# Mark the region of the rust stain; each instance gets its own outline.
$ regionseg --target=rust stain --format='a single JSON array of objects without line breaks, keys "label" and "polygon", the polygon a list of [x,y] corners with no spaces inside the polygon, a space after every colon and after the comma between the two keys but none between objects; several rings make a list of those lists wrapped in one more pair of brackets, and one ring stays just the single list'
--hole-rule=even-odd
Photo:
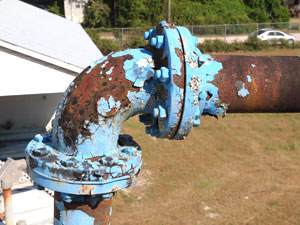
[{"label": "rust stain", "polygon": [[[223,69],[216,75],[216,79],[212,82],[219,88],[219,96],[221,101],[230,104],[229,108],[229,112],[295,112],[300,110],[300,88],[300,78],[299,74],[300,68],[300,58],[296,57],[248,56],[230,56],[216,55],[212,57],[223,64]],[[245,88],[249,91],[249,95],[243,98],[239,97],[235,88],[234,85],[236,81],[241,81],[245,83]],[[247,75],[251,76],[252,81],[248,83]]]},{"label": "rust stain", "polygon": [[100,159],[104,157],[105,156],[95,156],[97,157],[88,158],[85,160],[90,160],[92,162],[96,162],[100,160]]},{"label": "rust stain", "polygon": [[117,185],[111,189],[112,190],[107,193],[110,193],[115,192],[121,188],[121,185]]},{"label": "rust stain", "polygon": [[91,217],[95,219],[93,224],[97,224],[106,225],[110,224],[110,219],[111,215],[110,215],[112,204],[112,198],[108,199],[103,199],[95,206],[91,206],[88,200],[83,201],[74,203],[68,203],[64,202],[65,207],[67,212],[73,210],[79,210],[85,213]]},{"label": "rust stain", "polygon": [[[140,89],[133,87],[133,83],[125,78],[125,72],[123,68],[125,61],[134,58],[130,54],[118,57],[109,56],[107,60],[97,65],[87,74],[89,67],[82,72],[74,81],[74,84],[67,96],[67,101],[62,111],[58,122],[65,134],[64,139],[67,146],[74,146],[80,133],[85,138],[90,137],[91,133],[86,127],[85,121],[95,124],[99,123],[98,118],[97,103],[101,97],[108,99],[111,95],[117,103],[119,100],[121,104],[120,108],[126,108],[131,103],[126,96],[128,91],[137,91]],[[117,109],[110,111],[106,116],[113,116]],[[113,66],[113,71],[110,75],[106,74]]]},{"label": "rust stain", "polygon": [[82,184],[81,190],[78,191],[79,194],[87,194],[92,195],[93,190],[94,192],[95,187],[91,187],[88,185],[86,185]]}]

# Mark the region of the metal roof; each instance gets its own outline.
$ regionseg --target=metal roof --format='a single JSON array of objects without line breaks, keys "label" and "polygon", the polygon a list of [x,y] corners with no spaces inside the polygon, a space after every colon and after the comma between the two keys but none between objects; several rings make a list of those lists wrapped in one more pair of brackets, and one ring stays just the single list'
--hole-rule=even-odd
[{"label": "metal roof", "polygon": [[34,52],[51,58],[56,59],[68,64],[83,68],[87,67],[90,63],[102,57],[102,54],[81,26],[64,18],[48,12],[23,2],[16,0],[0,0],[0,41],[6,42],[11,44]]}]

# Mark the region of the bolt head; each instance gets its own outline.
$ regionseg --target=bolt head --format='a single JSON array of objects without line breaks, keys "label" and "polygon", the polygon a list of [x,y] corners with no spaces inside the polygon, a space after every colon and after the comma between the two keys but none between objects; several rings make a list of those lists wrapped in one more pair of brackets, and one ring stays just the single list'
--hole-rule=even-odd
[{"label": "bolt head", "polygon": [[159,111],[159,118],[162,119],[166,119],[167,118],[167,114],[165,109],[160,105],[158,109]]},{"label": "bolt head", "polygon": [[157,35],[156,38],[156,48],[163,48],[164,42],[164,36],[162,35]]},{"label": "bolt head", "polygon": [[154,74],[154,78],[156,79],[160,79],[161,77],[161,70],[156,70]]},{"label": "bolt head", "polygon": [[145,31],[147,32],[144,32],[144,39],[147,40],[148,40],[150,36],[150,32],[149,31]]},{"label": "bolt head", "polygon": [[157,41],[156,37],[152,37],[150,41],[150,45],[152,46],[156,46],[157,42]]},{"label": "bolt head", "polygon": [[161,79],[160,77],[161,82],[165,82],[168,81],[169,77],[169,71],[166,67],[162,67],[161,70]]},{"label": "bolt head", "polygon": [[196,119],[198,120],[194,120],[193,126],[196,127],[200,126],[200,119]]},{"label": "bolt head", "polygon": [[159,109],[158,108],[154,108],[153,111],[153,115],[156,119],[159,115]]}]

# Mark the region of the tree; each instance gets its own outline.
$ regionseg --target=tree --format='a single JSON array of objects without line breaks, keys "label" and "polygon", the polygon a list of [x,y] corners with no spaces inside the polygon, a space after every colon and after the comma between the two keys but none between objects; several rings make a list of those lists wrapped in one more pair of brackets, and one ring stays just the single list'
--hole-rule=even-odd
[{"label": "tree", "polygon": [[111,26],[110,15],[111,10],[109,6],[102,1],[104,0],[90,0],[86,3],[84,11],[84,17],[83,26],[88,27],[109,27]]},{"label": "tree", "polygon": [[289,11],[285,6],[284,8],[284,4],[283,0],[243,0],[244,2],[248,7],[248,14],[251,19],[256,22],[271,22],[269,21],[276,22],[285,22],[289,21]]}]

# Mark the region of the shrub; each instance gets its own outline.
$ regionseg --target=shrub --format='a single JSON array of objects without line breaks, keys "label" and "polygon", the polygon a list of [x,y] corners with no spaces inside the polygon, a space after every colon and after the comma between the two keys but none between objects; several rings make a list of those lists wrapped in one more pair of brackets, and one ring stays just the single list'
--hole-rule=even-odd
[{"label": "shrub", "polygon": [[227,43],[221,40],[206,40],[202,43],[198,44],[198,48],[203,52],[224,52],[245,51],[259,51],[272,48],[288,48],[286,49],[295,48],[300,48],[300,43],[297,43],[293,45],[289,44],[286,40],[275,41],[271,42],[263,41],[257,38],[258,37],[253,37],[244,42],[238,42],[236,41],[232,43]]},{"label": "shrub", "polygon": [[124,44],[124,48],[126,49],[130,48],[134,48],[145,47],[147,44],[147,40],[146,42],[142,36],[131,36],[133,37],[128,37]]},{"label": "shrub", "polygon": [[96,44],[98,48],[99,48],[103,55],[106,55],[110,53],[111,52],[116,52],[121,50],[122,48],[120,43],[119,42],[112,39],[99,39]]}]

